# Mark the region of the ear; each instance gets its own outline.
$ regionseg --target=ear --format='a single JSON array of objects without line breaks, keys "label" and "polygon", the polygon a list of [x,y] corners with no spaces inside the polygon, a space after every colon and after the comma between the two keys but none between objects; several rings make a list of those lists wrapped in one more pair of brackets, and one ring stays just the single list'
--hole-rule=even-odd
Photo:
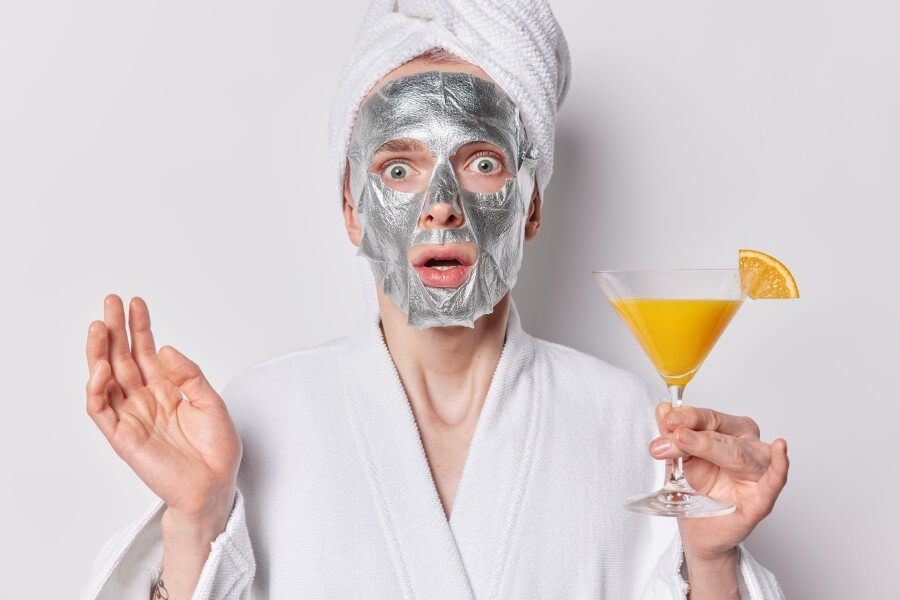
[{"label": "ear", "polygon": [[350,166],[348,161],[345,167],[345,173],[343,191],[343,214],[346,228],[350,241],[357,247],[360,245],[362,233],[358,215],[355,207],[355,203],[350,191],[349,182]]},{"label": "ear", "polygon": [[541,225],[541,198],[537,181],[535,176],[535,179],[528,218],[525,225],[525,240],[529,241],[535,238]]}]

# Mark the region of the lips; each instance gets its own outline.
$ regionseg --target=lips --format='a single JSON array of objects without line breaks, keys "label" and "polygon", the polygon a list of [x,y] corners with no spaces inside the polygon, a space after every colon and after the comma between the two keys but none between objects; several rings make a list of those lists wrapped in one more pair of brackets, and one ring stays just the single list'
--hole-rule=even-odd
[{"label": "lips", "polygon": [[412,246],[408,256],[410,263],[418,273],[423,284],[427,286],[444,288],[457,287],[466,281],[477,259],[477,248],[472,243],[453,243],[449,244],[429,244]]}]

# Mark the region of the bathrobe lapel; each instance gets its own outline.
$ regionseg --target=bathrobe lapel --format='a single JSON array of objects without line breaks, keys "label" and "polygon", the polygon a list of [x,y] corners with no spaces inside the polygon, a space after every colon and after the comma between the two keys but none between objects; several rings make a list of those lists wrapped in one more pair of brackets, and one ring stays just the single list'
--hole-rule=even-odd
[{"label": "bathrobe lapel", "polygon": [[513,532],[535,446],[538,410],[532,338],[522,331],[515,306],[511,305],[506,341],[471,443],[449,522],[445,517],[409,402],[381,334],[377,313],[370,312],[347,341],[340,359],[349,419],[393,568],[406,598],[472,600],[498,597],[505,563],[516,538]]},{"label": "bathrobe lapel", "polygon": [[450,524],[476,599],[508,598],[503,591],[506,564],[519,539],[516,531],[523,526],[518,517],[537,444],[541,410],[539,389],[542,382],[533,338],[523,331],[515,305],[511,301],[506,340],[474,433],[450,517]]}]

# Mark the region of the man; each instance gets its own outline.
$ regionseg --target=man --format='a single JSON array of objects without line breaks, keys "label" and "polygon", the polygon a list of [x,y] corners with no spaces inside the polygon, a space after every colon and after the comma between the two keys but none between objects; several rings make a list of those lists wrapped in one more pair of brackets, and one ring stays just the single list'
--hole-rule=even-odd
[{"label": "man", "polygon": [[[134,524],[111,537],[98,556],[84,598],[326,598],[709,598],[780,598],[774,578],[740,544],[771,509],[787,477],[786,446],[761,442],[754,421],[692,407],[671,411],[650,385],[597,359],[525,334],[510,296],[521,261],[522,243],[538,235],[544,191],[552,169],[553,115],[568,86],[568,50],[549,7],[541,1],[504,4],[482,47],[474,42],[486,30],[477,3],[408,3],[400,7],[377,0],[366,18],[332,115],[333,144],[338,157],[345,227],[361,257],[369,310],[358,328],[347,338],[266,361],[237,375],[218,396],[195,364],[169,345],[156,351],[145,302],[135,297],[129,306],[130,348],[120,297],[106,296],[103,321],[92,322],[88,336],[87,411],[115,450],[162,500]],[[623,499],[658,486],[664,459],[684,455],[687,478],[696,489],[733,500],[739,509],[729,516],[678,522],[628,513]],[[654,437],[653,407],[660,434],[647,454],[641,444]]]}]

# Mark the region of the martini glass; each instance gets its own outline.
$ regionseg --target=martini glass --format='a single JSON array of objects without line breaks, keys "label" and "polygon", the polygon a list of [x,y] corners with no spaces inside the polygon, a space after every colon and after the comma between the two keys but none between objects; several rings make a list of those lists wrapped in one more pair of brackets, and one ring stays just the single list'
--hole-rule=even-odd
[{"label": "martini glass", "polygon": [[[673,270],[634,270],[594,271],[594,276],[615,310],[633,333],[668,387],[673,408],[681,407],[684,390],[726,327],[742,304],[754,272],[745,269],[743,276],[738,269],[677,269]],[[726,515],[736,510],[734,505],[702,494],[691,488],[684,476],[682,458],[678,457],[663,488],[648,495],[629,500],[627,507],[634,511],[658,516],[699,517]]]}]

